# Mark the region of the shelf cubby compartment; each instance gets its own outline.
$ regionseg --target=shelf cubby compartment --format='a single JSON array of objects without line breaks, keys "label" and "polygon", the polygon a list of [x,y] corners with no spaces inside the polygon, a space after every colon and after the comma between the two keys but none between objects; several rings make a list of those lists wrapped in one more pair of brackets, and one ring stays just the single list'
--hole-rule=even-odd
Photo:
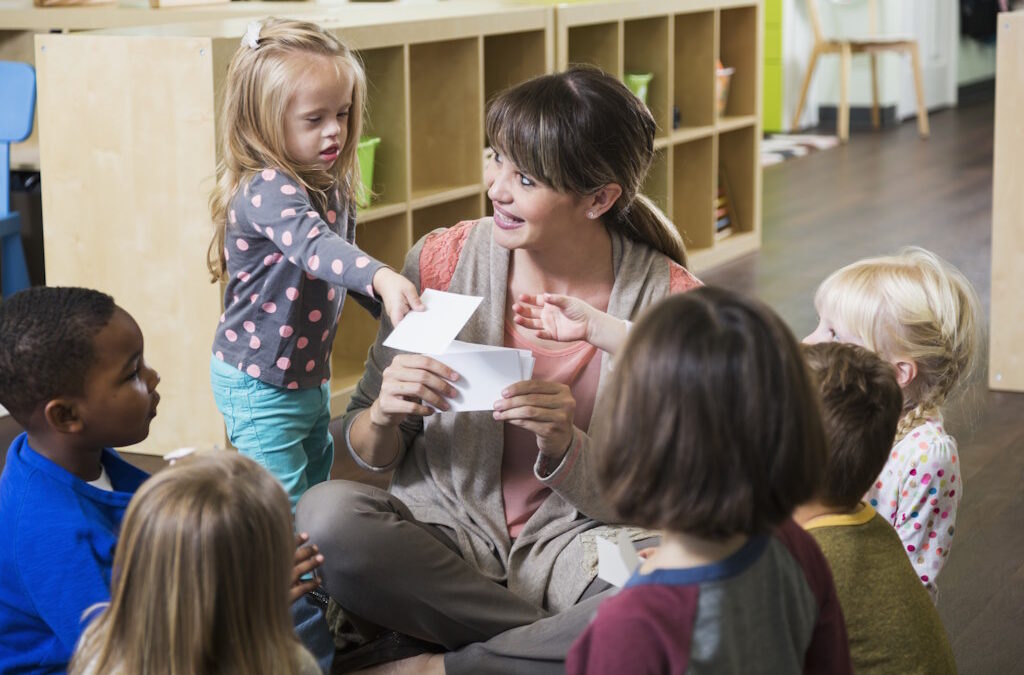
[{"label": "shelf cubby compartment", "polygon": [[754,231],[756,227],[756,158],[755,127],[750,126],[718,135],[718,170],[715,177],[721,176],[726,182],[727,193],[732,205],[734,215],[733,230],[734,235]]},{"label": "shelf cubby compartment", "polygon": [[735,68],[731,80],[725,113],[726,117],[750,116],[756,114],[757,108],[758,29],[757,6],[747,6],[720,10],[719,58],[724,66]]},{"label": "shelf cubby compartment", "polygon": [[715,122],[715,12],[707,11],[674,16],[674,102],[680,112],[680,127],[674,131],[683,133],[696,129],[707,129]]},{"label": "shelf cubby compartment", "polygon": [[482,106],[480,44],[479,37],[409,45],[409,64],[411,152],[411,180],[413,200],[437,193],[479,184],[482,179],[480,156],[480,141],[482,137]]},{"label": "shelf cubby compartment", "polygon": [[408,200],[406,117],[404,77],[404,49],[400,46],[365,50],[359,53],[365,68],[367,84],[367,104],[363,124],[362,137],[376,136],[382,139],[375,150],[373,189],[369,208],[374,209],[403,203]]},{"label": "shelf cubby compartment", "polygon": [[713,155],[714,138],[708,137],[673,146],[671,186],[672,219],[682,236],[688,251],[709,248],[714,244],[713,221],[713,200],[715,184],[713,179],[714,165]]},{"label": "shelf cubby compartment", "polygon": [[526,80],[548,72],[545,31],[537,31],[484,36],[484,86],[485,102],[489,102],[495,95],[512,86]]},{"label": "shelf cubby compartment", "polygon": [[624,75],[632,73],[649,73],[653,75],[648,87],[646,102],[658,125],[657,136],[667,137],[672,131],[672,106],[670,98],[669,31],[669,18],[664,16],[643,19],[625,20],[623,29],[624,57]]},{"label": "shelf cubby compartment", "polygon": [[464,220],[473,220],[481,217],[485,214],[481,194],[477,194],[414,210],[412,217],[412,226],[413,242],[417,241],[430,232],[441,227],[451,227]]},{"label": "shelf cubby compartment", "polygon": [[567,47],[568,65],[577,64],[591,64],[616,77],[621,77],[620,40],[620,21],[587,25],[575,26],[568,28],[568,43]]},{"label": "shelf cubby compartment", "polygon": [[669,179],[671,172],[669,165],[671,148],[656,151],[653,163],[645,179],[641,192],[648,197],[667,215],[671,213]]},{"label": "shelf cubby compartment", "polygon": [[[352,387],[362,374],[367,352],[376,337],[379,324],[366,310],[352,299],[347,299],[343,307],[332,353],[332,389],[336,394]],[[410,245],[408,234],[408,218],[403,213],[364,224],[357,224],[356,242],[361,249],[397,270],[401,270],[404,263],[405,254]]]}]

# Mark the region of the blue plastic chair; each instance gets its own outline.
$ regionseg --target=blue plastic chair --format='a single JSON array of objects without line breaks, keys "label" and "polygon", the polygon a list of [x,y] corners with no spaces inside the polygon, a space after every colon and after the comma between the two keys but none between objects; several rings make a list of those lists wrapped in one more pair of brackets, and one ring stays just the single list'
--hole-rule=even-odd
[{"label": "blue plastic chair", "polygon": [[32,129],[36,88],[34,68],[26,63],[0,61],[0,250],[0,291],[3,295],[8,296],[30,286],[28,271],[21,239],[21,219],[19,213],[10,211],[10,143],[24,141],[30,134]]}]

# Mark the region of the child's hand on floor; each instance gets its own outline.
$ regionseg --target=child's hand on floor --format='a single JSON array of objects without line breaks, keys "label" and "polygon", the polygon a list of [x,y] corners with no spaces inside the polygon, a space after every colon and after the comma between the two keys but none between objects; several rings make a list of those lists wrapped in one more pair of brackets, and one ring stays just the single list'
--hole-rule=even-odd
[{"label": "child's hand on floor", "polygon": [[307,579],[302,578],[320,567],[324,560],[316,545],[303,545],[309,540],[309,535],[304,532],[296,535],[296,549],[293,560],[292,583],[289,592],[289,599],[292,604],[307,593],[320,585],[320,579],[315,575]]},{"label": "child's hand on floor", "polygon": [[375,274],[373,278],[373,289],[381,299],[385,310],[393,326],[396,326],[409,311],[421,311],[425,309],[415,285],[403,276],[388,268],[382,267]]},{"label": "child's hand on floor", "polygon": [[626,339],[626,326],[625,322],[595,308],[581,299],[558,294],[545,293],[536,295],[522,294],[513,305],[514,323],[538,331],[538,338],[563,342],[583,340],[611,354],[616,353]]}]

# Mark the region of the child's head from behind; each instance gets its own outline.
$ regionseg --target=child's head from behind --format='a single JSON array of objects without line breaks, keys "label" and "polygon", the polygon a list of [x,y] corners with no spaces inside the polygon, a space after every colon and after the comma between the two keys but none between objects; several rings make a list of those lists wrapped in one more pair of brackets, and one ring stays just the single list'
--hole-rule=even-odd
[{"label": "child's head from behind", "polygon": [[828,447],[828,459],[821,493],[817,497],[825,506],[852,509],[856,506],[881,472],[889,456],[902,410],[902,392],[897,381],[894,367],[869,350],[855,345],[831,342],[805,346],[804,353],[811,373],[817,383],[822,405],[822,415]]},{"label": "child's head from behind", "polygon": [[592,195],[611,184],[622,190],[601,218],[607,226],[629,237],[649,244],[682,264],[685,260],[684,247],[676,229],[641,192],[642,184],[653,161],[656,123],[649,109],[618,79],[589,66],[574,66],[566,71],[537,77],[505,90],[489,102],[486,118],[486,134],[494,150],[517,167],[524,176],[558,192],[576,195]]},{"label": "child's head from behind", "polygon": [[207,672],[210,664],[222,665],[224,672],[282,673],[280,657],[294,653],[295,640],[287,606],[294,544],[288,498],[276,480],[256,463],[232,451],[212,451],[192,454],[150,478],[133,497],[123,521],[115,556],[111,602],[85,635],[80,648],[80,662],[94,665],[92,672]]},{"label": "child's head from behind", "polygon": [[904,409],[916,409],[918,416],[933,413],[974,369],[979,345],[979,301],[970,283],[957,269],[931,252],[916,247],[904,249],[896,255],[861,260],[836,271],[822,283],[815,295],[815,305],[820,318],[819,326],[805,341],[810,343],[833,340],[862,345],[896,366],[898,380],[904,389]]},{"label": "child's head from behind", "polygon": [[147,437],[159,398],[155,390],[160,376],[144,361],[142,333],[135,321],[106,294],[86,288],[34,287],[0,301],[0,401],[30,434],[56,433],[82,447],[124,447],[141,441]]},{"label": "child's head from behind", "polygon": [[812,496],[818,487],[825,460],[824,437],[817,398],[795,338],[779,317],[761,303],[721,289],[705,288],[668,298],[649,310],[633,329],[616,366],[611,435],[599,453],[599,475],[619,515],[628,523],[714,539],[764,533],[791,515],[794,507]]}]

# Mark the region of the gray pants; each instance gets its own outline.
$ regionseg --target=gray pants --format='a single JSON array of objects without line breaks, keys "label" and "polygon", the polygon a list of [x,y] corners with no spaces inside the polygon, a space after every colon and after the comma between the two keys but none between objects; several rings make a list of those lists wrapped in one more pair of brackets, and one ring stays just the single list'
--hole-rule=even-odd
[{"label": "gray pants", "polygon": [[342,606],[353,623],[369,632],[378,626],[439,644],[450,650],[444,660],[447,672],[504,673],[564,672],[564,657],[575,638],[583,631],[606,592],[594,594],[595,588],[587,590],[587,600],[555,616],[479,573],[461,557],[456,546],[441,528],[417,521],[403,502],[384,490],[350,481],[332,481],[314,486],[303,497],[296,510],[296,528],[309,533],[311,542],[317,544],[326,559],[320,571],[325,590]]}]

